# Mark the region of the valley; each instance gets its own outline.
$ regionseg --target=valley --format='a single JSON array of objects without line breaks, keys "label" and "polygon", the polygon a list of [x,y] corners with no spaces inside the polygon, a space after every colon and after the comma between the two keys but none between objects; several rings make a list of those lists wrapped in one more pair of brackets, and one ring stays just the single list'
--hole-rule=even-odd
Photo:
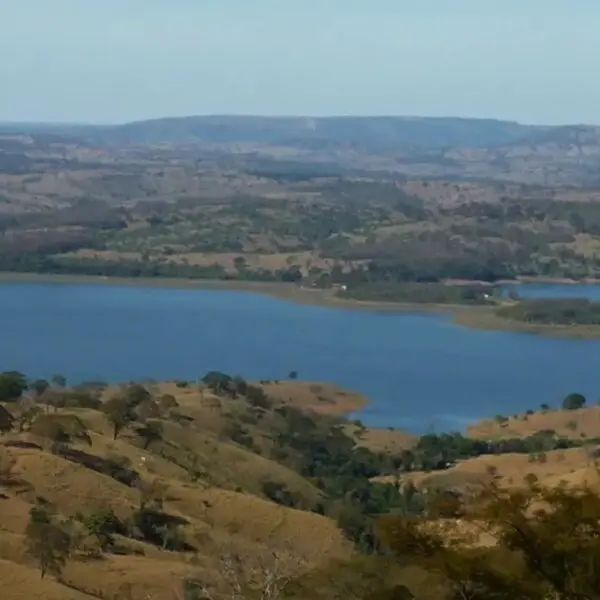
[{"label": "valley", "polygon": [[0,408],[0,575],[6,600],[479,600],[592,600],[598,591],[600,409],[597,405],[596,357],[600,335],[600,139],[597,126],[546,127],[477,119],[190,117],[104,126],[0,125]]}]

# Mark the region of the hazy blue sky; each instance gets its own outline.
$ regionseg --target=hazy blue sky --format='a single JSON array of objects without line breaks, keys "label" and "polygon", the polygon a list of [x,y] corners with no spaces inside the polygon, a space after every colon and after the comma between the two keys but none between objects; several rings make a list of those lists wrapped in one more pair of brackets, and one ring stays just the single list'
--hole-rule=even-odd
[{"label": "hazy blue sky", "polygon": [[600,0],[0,0],[0,121],[13,120],[114,122],[160,116],[217,113],[326,115],[353,114],[445,115],[506,118],[535,123],[600,122]]}]

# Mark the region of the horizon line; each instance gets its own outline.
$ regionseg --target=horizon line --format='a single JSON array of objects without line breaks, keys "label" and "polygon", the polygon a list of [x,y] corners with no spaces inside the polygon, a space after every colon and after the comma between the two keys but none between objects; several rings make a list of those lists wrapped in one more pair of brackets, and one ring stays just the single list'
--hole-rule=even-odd
[{"label": "horizon line", "polygon": [[437,116],[390,114],[332,114],[326,115],[292,114],[246,113],[235,113],[203,113],[180,115],[169,115],[128,120],[116,122],[72,121],[5,120],[0,120],[0,127],[44,126],[49,127],[120,127],[128,125],[159,121],[194,119],[265,119],[269,120],[302,119],[318,121],[340,119],[354,119],[358,120],[377,119],[397,119],[409,121],[418,121],[425,120],[436,121],[447,120],[493,122],[517,125],[524,127],[547,128],[574,127],[597,127],[597,124],[581,122],[568,122],[557,124],[535,124],[523,122],[517,120],[492,117],[474,117],[449,115]]}]

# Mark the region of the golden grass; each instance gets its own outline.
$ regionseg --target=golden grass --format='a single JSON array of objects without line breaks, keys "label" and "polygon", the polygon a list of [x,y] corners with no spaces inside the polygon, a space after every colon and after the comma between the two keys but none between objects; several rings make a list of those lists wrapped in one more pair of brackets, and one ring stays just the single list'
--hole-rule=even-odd
[{"label": "golden grass", "polygon": [[346,425],[346,432],[354,437],[358,446],[364,447],[376,452],[382,452],[397,453],[413,447],[418,440],[418,437],[401,430],[393,429],[392,430],[379,428],[360,428],[353,424]]},{"label": "golden grass", "polygon": [[276,270],[285,269],[293,265],[298,265],[307,274],[311,267],[331,268],[331,261],[322,258],[315,252],[284,252],[262,253],[214,253],[184,253],[170,256],[169,261],[180,264],[185,263],[192,265],[207,266],[215,264],[221,265],[230,272],[238,271],[235,265],[236,258],[242,255],[246,262],[247,267],[254,270],[259,269]]},{"label": "golden grass", "polygon": [[2,600],[91,600],[92,596],[71,589],[54,581],[50,578],[40,579],[39,572],[32,568],[16,564],[12,561],[0,560],[0,580],[2,587]]},{"label": "golden grass", "polygon": [[[534,474],[541,485],[552,487],[564,482],[570,485],[595,484],[600,482],[600,478],[587,448],[574,448],[572,449],[551,451],[544,454],[545,459],[532,461],[528,454],[516,454],[488,455],[462,461],[447,470],[431,472],[416,472],[405,475],[402,481],[411,481],[418,487],[448,487],[458,489],[464,489],[489,483],[492,477],[496,477],[501,487],[522,487],[525,483],[525,477],[530,474]],[[390,482],[392,478],[384,477],[377,480]]]},{"label": "golden grass", "polygon": [[294,406],[301,409],[310,410],[320,414],[343,415],[354,412],[364,407],[368,402],[365,396],[346,390],[335,385],[322,383],[288,380],[283,381],[271,382],[261,385],[267,394],[280,402]]},{"label": "golden grass", "polygon": [[600,240],[597,238],[589,234],[579,234],[575,236],[575,241],[571,243],[561,244],[553,244],[552,247],[559,247],[569,249],[577,253],[578,254],[588,258],[592,258],[600,254]]},{"label": "golden grass", "polygon": [[[353,550],[334,521],[326,517],[281,506],[260,497],[263,482],[269,480],[279,482],[306,498],[318,501],[321,494],[312,484],[293,471],[224,438],[223,432],[231,413],[237,417],[248,407],[242,399],[222,402],[208,391],[196,385],[181,389],[172,381],[149,386],[155,395],[172,394],[179,405],[176,411],[188,418],[187,425],[164,420],[163,446],[145,451],[133,431],[125,431],[114,441],[108,421],[102,413],[87,409],[62,410],[60,414],[74,414],[88,427],[92,441],[91,448],[77,443],[76,448],[97,456],[125,459],[145,482],[160,481],[164,489],[164,511],[185,520],[181,533],[184,539],[197,549],[195,553],[167,552],[146,543],[122,538],[119,544],[142,555],[106,556],[101,560],[72,559],[63,573],[64,581],[84,592],[73,590],[48,578],[38,584],[39,574],[24,548],[24,534],[31,506],[40,498],[52,503],[63,517],[86,514],[104,505],[110,505],[120,518],[128,518],[139,503],[139,490],[41,449],[9,446],[0,448],[4,460],[14,459],[14,475],[21,483],[0,490],[0,577],[11,584],[9,589],[4,584],[2,599],[48,598],[82,600],[93,595],[111,598],[171,600],[178,582],[191,574],[212,582],[216,575],[216,559],[224,551],[234,551],[246,557],[267,555],[276,550],[292,553],[307,564],[316,566],[325,559],[349,557]],[[288,401],[309,407],[316,401],[309,385],[291,382],[281,387]],[[193,482],[184,463],[194,454],[202,476]],[[348,401],[353,395],[332,386],[323,386],[323,393]],[[5,441],[32,440],[30,433],[5,436]],[[115,393],[115,388],[109,388],[104,397]]]},{"label": "golden grass", "polygon": [[540,411],[529,415],[523,414],[509,417],[506,422],[501,423],[493,419],[487,419],[471,425],[468,429],[468,436],[481,439],[504,439],[514,437],[525,437],[533,435],[537,432],[550,430],[555,431],[558,436],[575,439],[600,437],[600,406],[590,406],[582,409],[569,411],[565,410],[558,410]]}]

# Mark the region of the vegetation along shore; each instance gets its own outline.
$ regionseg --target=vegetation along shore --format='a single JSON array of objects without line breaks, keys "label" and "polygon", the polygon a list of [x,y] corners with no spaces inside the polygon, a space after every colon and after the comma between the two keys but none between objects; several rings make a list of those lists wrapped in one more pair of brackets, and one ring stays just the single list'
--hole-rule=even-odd
[{"label": "vegetation along shore", "polygon": [[83,275],[1,272],[0,283],[68,283],[169,288],[243,291],[267,295],[294,302],[341,308],[411,312],[431,312],[451,315],[455,323],[471,328],[532,333],[553,336],[592,339],[600,338],[600,303],[582,299],[559,300],[555,299],[530,300],[522,299],[513,291],[510,297],[500,296],[505,284],[467,283],[421,284],[406,284],[390,286],[374,286],[352,289],[337,287],[324,289],[304,286],[292,283],[281,283],[229,280],[189,279],[153,277],[116,277]]}]

